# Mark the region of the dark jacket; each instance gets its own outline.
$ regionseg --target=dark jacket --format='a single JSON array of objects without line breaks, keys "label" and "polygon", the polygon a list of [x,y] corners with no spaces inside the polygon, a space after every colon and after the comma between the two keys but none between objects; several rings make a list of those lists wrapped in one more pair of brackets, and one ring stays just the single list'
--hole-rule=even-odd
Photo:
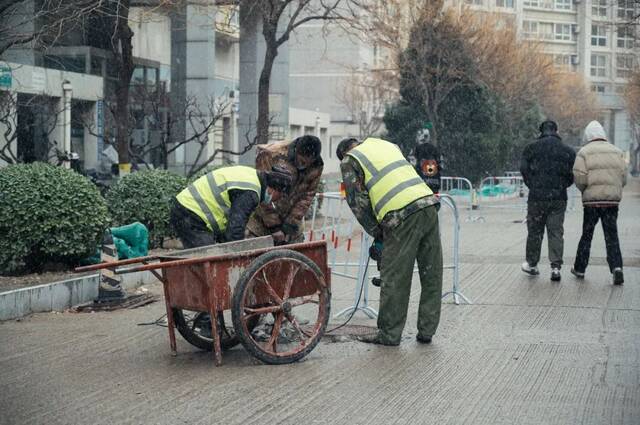
[{"label": "dark jacket", "polygon": [[560,137],[555,133],[541,135],[537,140],[527,145],[522,154],[520,170],[524,181],[529,189],[529,201],[562,200],[567,200],[566,189],[573,184],[573,174],[572,170],[576,155],[574,150],[563,143]]}]

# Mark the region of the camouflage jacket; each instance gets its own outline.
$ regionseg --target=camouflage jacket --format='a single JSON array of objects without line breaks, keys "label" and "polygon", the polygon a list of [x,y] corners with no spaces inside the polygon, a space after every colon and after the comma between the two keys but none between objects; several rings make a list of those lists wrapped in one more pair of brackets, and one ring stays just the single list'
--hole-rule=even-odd
[{"label": "camouflage jacket", "polygon": [[299,172],[295,166],[295,146],[293,142],[279,142],[259,146],[256,158],[256,169],[260,171],[269,171],[275,165],[286,169],[293,175],[293,184],[288,194],[284,194],[281,199],[274,203],[268,205],[262,204],[258,207],[248,224],[248,228],[256,234],[263,234],[259,229],[267,229],[271,234],[281,229],[287,233],[294,234],[298,232],[302,219],[311,205],[316,194],[323,170],[323,163],[320,157],[316,163]]},{"label": "camouflage jacket", "polygon": [[341,170],[346,192],[346,199],[348,204],[359,222],[366,232],[376,238],[382,239],[383,231],[388,231],[394,228],[402,222],[410,215],[419,210],[439,203],[437,197],[433,196],[428,196],[420,198],[403,208],[399,210],[388,212],[383,219],[382,223],[378,223],[372,207],[370,199],[364,183],[364,173],[359,163],[352,157],[346,156],[341,163]]}]

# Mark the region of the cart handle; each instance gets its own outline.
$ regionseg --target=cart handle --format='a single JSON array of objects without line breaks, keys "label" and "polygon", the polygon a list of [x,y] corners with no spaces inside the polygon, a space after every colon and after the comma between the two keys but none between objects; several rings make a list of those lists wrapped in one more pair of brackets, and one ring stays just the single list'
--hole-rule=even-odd
[{"label": "cart handle", "polygon": [[104,262],[97,264],[75,268],[73,272],[82,272],[91,271],[110,268],[115,268],[121,266],[143,262],[145,262],[159,259],[159,256],[156,255],[152,256],[147,256],[128,259],[117,261],[108,262]]},{"label": "cart handle", "polygon": [[[184,258],[152,264],[149,264],[115,271],[116,274],[122,274],[145,271],[198,264],[207,262],[214,263],[245,257],[252,257],[261,255],[264,253],[278,249],[290,249],[294,250],[306,248],[311,248],[322,245],[326,246],[327,242],[323,240],[306,242],[276,247],[268,247],[259,249],[219,255],[191,258]],[[167,259],[171,255],[167,255],[162,257]],[[117,264],[115,262],[109,264]]]}]

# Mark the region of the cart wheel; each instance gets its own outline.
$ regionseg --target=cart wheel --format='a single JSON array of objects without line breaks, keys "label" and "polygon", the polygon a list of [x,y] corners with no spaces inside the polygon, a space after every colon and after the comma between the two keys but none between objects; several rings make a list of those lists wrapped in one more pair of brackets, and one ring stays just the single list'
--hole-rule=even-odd
[{"label": "cart wheel", "polygon": [[[232,303],[232,316],[234,328],[242,344],[253,356],[266,363],[273,364],[284,364],[298,361],[312,351],[323,335],[329,318],[330,302],[330,292],[326,285],[324,276],[316,264],[304,255],[292,250],[282,249],[268,252],[255,259],[242,274],[234,291]],[[252,330],[249,325],[260,315],[264,319]]]},{"label": "cart wheel", "polygon": [[[178,331],[186,341],[198,348],[209,351],[213,350],[213,340],[211,336],[210,325],[209,326],[209,335],[203,332],[203,327],[208,318],[208,314],[203,312],[187,312],[181,309],[173,309],[174,319],[175,325]],[[227,350],[237,345],[239,340],[235,334],[234,330],[229,324],[229,319],[226,320],[222,312],[218,313],[218,332],[220,339],[220,345],[223,350]]]}]

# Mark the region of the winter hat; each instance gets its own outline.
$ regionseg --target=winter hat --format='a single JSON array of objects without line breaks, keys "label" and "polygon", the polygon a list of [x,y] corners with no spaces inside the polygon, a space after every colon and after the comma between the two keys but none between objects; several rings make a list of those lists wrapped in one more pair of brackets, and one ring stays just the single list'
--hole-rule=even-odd
[{"label": "winter hat", "polygon": [[594,120],[589,123],[586,127],[584,132],[583,141],[585,144],[595,140],[602,140],[607,141],[607,137],[603,127],[599,122]]},{"label": "winter hat", "polygon": [[275,166],[271,170],[264,173],[267,187],[271,187],[279,191],[288,192],[292,184],[292,175],[287,169]]},{"label": "winter hat", "polygon": [[296,153],[306,156],[314,158],[319,158],[321,151],[321,142],[319,138],[315,136],[309,135],[305,135],[295,139]]}]

